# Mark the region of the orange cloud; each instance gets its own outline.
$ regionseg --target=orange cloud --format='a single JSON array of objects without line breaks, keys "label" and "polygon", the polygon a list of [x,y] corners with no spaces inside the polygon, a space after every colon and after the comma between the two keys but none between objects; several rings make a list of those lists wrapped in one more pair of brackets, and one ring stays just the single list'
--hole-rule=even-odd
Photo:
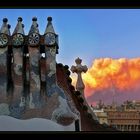
[{"label": "orange cloud", "polygon": [[[121,91],[138,88],[140,84],[140,58],[134,58],[130,59],[122,58],[118,59],[106,58],[101,58],[99,59],[95,59],[92,64],[92,65],[88,70],[87,72],[82,74],[83,80],[85,84],[85,96],[87,97],[92,95],[95,91],[102,90],[110,88],[112,88],[112,90],[115,88],[119,89]],[[75,85],[77,77],[76,75],[72,75],[73,83],[72,81],[73,85]]]}]

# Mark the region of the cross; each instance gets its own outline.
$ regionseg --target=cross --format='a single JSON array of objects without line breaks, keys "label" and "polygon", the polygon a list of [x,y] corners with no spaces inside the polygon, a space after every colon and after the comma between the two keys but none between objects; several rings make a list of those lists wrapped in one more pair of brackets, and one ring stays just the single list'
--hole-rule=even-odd
[{"label": "cross", "polygon": [[76,85],[76,89],[82,93],[82,96],[84,94],[84,90],[85,86],[82,79],[81,73],[84,72],[84,73],[87,72],[88,69],[86,65],[82,66],[81,63],[82,63],[82,59],[81,59],[78,57],[75,61],[75,62],[77,65],[76,66],[72,66],[71,69],[71,70],[74,74],[74,71],[78,76]]},{"label": "cross", "polygon": [[88,103],[84,95],[84,90],[85,86],[83,82],[81,74],[82,72],[86,73],[88,69],[86,65],[82,66],[81,63],[82,63],[82,59],[81,59],[78,57],[75,61],[77,65],[76,66],[72,66],[71,69],[71,70],[74,74],[74,71],[78,76],[76,86],[76,88],[79,92],[80,90],[81,96],[82,96],[84,100],[84,104],[88,107],[88,111],[87,112],[91,114],[94,120],[95,118],[96,120],[96,117],[91,108],[88,104]]}]

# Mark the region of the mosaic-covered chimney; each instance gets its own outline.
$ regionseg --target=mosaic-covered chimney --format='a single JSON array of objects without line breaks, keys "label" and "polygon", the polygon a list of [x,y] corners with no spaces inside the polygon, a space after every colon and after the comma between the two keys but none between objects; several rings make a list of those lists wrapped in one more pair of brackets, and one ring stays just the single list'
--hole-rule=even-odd
[{"label": "mosaic-covered chimney", "polygon": [[8,37],[10,34],[10,33],[7,22],[9,21],[7,20],[9,19],[5,18],[3,20],[2,28],[1,26],[0,33],[0,103],[1,101],[2,97],[4,101],[5,100],[6,103],[7,92],[8,76],[7,67],[7,63],[8,47]]},{"label": "mosaic-covered chimney", "polygon": [[12,45],[11,43],[12,47],[13,53],[12,57],[13,56],[12,73],[13,87],[14,85],[13,96],[13,106],[17,106],[17,103],[15,103],[15,99],[21,98],[20,99],[20,101],[19,106],[22,107],[25,105],[25,100],[23,90],[23,86],[24,88],[23,83],[23,53],[22,49],[23,51],[24,41],[24,36],[25,36],[23,27],[22,23],[22,19],[20,16],[17,21],[19,22],[17,24],[12,35]]},{"label": "mosaic-covered chimney", "polygon": [[22,23],[22,19],[20,16],[17,21],[18,21],[16,26],[12,35],[10,33],[10,25],[7,24],[8,21],[5,17],[3,20],[3,24],[0,30],[0,115],[8,115],[20,119],[26,119],[38,117],[43,118],[49,119],[62,124],[68,120],[67,125],[73,122],[79,118],[79,113],[76,109],[72,101],[71,97],[67,97],[68,93],[64,92],[57,84],[56,69],[56,55],[58,52],[59,45],[58,44],[58,36],[55,32],[52,23],[52,18],[50,17],[47,18],[48,22],[45,31],[44,35],[40,35],[38,27],[37,18],[35,17],[32,18],[32,24],[30,29],[28,35],[25,35],[24,30],[24,26]]},{"label": "mosaic-covered chimney", "polygon": [[56,80],[56,54],[58,46],[58,35],[56,34],[55,33],[52,23],[52,19],[53,18],[49,17],[47,18],[48,22],[44,35],[45,39],[44,37],[45,41],[44,39],[45,46],[46,62],[46,92],[48,96],[50,96],[54,93],[58,93],[59,94],[63,97],[64,97],[64,94],[61,88],[57,85]]},{"label": "mosaic-covered chimney", "polygon": [[37,22],[37,18],[35,16],[32,20],[32,24],[28,35],[29,36],[28,39],[28,44],[29,42],[28,46],[29,56],[30,56],[29,59],[30,75],[30,96],[29,107],[31,108],[38,107],[40,104],[39,100],[40,94],[40,67],[39,63],[40,57],[40,44],[39,46],[40,38],[39,31]]}]

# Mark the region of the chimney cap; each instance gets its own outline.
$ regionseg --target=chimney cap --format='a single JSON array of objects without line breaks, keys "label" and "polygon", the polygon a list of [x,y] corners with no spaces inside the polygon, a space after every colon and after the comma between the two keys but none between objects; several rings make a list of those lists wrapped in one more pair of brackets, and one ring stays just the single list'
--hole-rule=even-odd
[{"label": "chimney cap", "polygon": [[48,21],[52,21],[52,17],[48,17],[47,19]]},{"label": "chimney cap", "polygon": [[3,18],[3,22],[8,22],[8,19],[7,18]]},{"label": "chimney cap", "polygon": [[33,17],[32,20],[33,21],[37,21],[37,17]]},{"label": "chimney cap", "polygon": [[16,20],[22,22],[22,17],[18,17],[18,20]]}]

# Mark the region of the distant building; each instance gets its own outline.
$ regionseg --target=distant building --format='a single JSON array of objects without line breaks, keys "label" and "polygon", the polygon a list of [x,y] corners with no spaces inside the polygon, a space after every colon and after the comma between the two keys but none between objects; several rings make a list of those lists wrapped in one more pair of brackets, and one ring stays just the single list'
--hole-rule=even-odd
[{"label": "distant building", "polygon": [[136,100],[132,101],[127,101],[122,104],[123,105],[117,106],[113,101],[112,105],[107,105],[105,106],[100,100],[96,107],[91,106],[92,109],[97,118],[95,119],[101,124],[106,124],[117,129],[117,130],[124,131],[140,131],[140,101],[135,101]]},{"label": "distant building", "polygon": [[124,107],[124,110],[131,111],[140,111],[140,101],[136,101],[134,100],[132,101],[127,101],[123,103],[125,104],[121,105]]},{"label": "distant building", "polygon": [[108,123],[110,126],[114,126],[115,127],[119,130],[124,131],[140,131],[140,101],[128,101],[124,102],[121,106],[112,105],[104,107],[104,111],[107,113]]},{"label": "distant building", "polygon": [[108,111],[107,113],[108,119],[108,123],[110,126],[114,126],[115,127],[119,130],[124,131],[140,131],[140,112],[138,111]]},{"label": "distant building", "polygon": [[96,115],[97,119],[98,120],[100,124],[108,124],[107,115],[106,111],[105,113],[103,109],[99,109],[101,110],[93,110],[94,114]]}]

